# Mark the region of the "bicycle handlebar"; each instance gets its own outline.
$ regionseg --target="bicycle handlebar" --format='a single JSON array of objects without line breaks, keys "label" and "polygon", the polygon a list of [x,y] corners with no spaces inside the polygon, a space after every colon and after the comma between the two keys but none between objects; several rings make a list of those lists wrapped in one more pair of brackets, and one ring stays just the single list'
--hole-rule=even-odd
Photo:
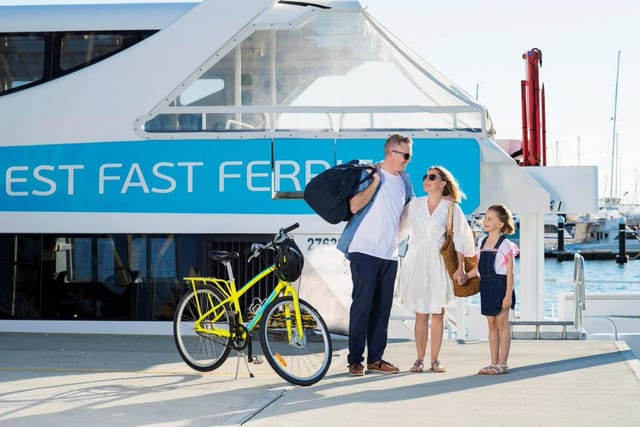
[{"label": "bicycle handlebar", "polygon": [[281,228],[278,233],[275,234],[273,238],[270,242],[264,244],[258,243],[254,243],[248,248],[244,251],[244,255],[246,256],[250,255],[247,262],[249,262],[258,257],[264,250],[272,248],[276,246],[282,242],[287,238],[287,234],[296,229],[300,227],[299,223],[295,223],[285,228]]},{"label": "bicycle handlebar", "polygon": [[282,233],[286,234],[300,227],[299,223],[296,222],[290,226],[285,228],[286,229],[281,230]]},{"label": "bicycle handlebar", "polygon": [[295,223],[285,228],[281,228],[279,232],[275,235],[272,242],[272,246],[276,246],[281,243],[287,238],[287,234],[291,231],[299,227],[299,223]]}]

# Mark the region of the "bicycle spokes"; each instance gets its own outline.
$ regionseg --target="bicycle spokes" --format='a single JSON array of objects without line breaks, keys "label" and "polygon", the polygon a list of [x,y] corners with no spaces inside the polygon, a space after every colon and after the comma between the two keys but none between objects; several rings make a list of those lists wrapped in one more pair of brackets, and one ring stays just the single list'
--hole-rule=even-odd
[{"label": "bicycle spokes", "polygon": [[197,287],[195,292],[185,294],[178,304],[174,318],[174,338],[179,352],[184,361],[194,369],[201,371],[209,371],[215,369],[223,363],[228,356],[230,349],[229,343],[230,339],[229,318],[228,312],[221,304],[224,298],[217,289],[206,286]]},{"label": "bicycle spokes", "polygon": [[[315,383],[326,373],[331,361],[331,342],[326,326],[315,309],[303,301],[299,300],[299,310],[296,310],[293,298],[289,297],[280,297],[267,307],[260,328],[260,337],[265,357],[276,372],[286,380],[295,384],[308,385]],[[301,333],[297,332],[297,324],[301,328]]]}]

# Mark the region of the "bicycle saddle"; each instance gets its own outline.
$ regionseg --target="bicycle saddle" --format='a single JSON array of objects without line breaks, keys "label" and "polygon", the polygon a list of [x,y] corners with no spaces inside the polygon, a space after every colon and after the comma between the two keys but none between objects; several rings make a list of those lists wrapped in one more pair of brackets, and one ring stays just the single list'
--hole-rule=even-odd
[{"label": "bicycle saddle", "polygon": [[220,250],[210,250],[208,253],[210,259],[221,262],[228,261],[239,258],[239,254],[238,253],[234,251],[232,252]]}]

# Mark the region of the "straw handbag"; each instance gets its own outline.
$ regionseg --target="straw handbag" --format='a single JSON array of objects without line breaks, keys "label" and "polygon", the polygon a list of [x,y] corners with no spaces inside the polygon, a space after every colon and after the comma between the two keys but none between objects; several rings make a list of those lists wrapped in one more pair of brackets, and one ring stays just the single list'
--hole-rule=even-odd
[{"label": "straw handbag", "polygon": [[[457,269],[458,265],[458,259],[453,240],[453,215],[454,211],[453,207],[455,202],[453,201],[449,205],[448,217],[445,241],[440,250],[444,263],[453,283],[455,296],[460,297],[467,297],[477,294],[480,290],[480,277],[469,278],[465,284],[461,285],[454,280],[453,275]],[[465,268],[465,272],[469,271],[477,266],[477,258],[473,256],[471,257],[464,257]]]}]

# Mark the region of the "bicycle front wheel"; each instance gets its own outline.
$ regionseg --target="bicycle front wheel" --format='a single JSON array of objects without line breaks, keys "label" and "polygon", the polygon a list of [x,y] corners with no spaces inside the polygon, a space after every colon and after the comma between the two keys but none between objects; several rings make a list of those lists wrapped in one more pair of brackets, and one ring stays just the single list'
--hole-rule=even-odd
[{"label": "bicycle front wheel", "polygon": [[[261,321],[259,330],[261,345],[266,359],[274,370],[284,379],[293,384],[304,386],[309,386],[322,379],[330,367],[332,354],[332,344],[328,330],[323,319],[311,305],[300,298],[299,302],[303,333],[300,338],[296,330],[296,320],[293,299],[289,297],[281,297],[272,302],[266,309]],[[285,313],[290,314],[288,319]]]},{"label": "bicycle front wheel", "polygon": [[[219,290],[209,286],[197,286],[195,293],[191,291],[184,295],[178,304],[174,318],[174,339],[178,350],[185,363],[194,369],[202,372],[214,370],[220,366],[227,358],[230,350],[229,341],[230,319],[227,307],[220,305],[223,300],[223,296]],[[210,311],[217,306],[218,308],[201,321],[201,327],[212,331],[196,331],[195,322],[200,319],[201,315]],[[225,332],[225,336],[217,335],[213,332],[214,329],[218,331]]]}]

